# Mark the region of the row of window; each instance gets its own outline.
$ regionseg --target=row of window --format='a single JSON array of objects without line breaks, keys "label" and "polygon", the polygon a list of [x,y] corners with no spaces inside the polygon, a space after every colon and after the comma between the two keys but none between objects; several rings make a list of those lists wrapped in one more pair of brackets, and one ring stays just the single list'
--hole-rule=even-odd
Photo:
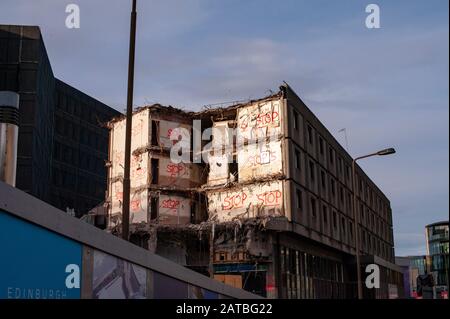
[{"label": "row of window", "polygon": [[385,239],[390,242],[393,242],[392,228],[386,221],[380,218],[367,207],[365,207],[363,203],[361,203],[359,212],[360,216],[360,223],[370,229],[380,237]]},{"label": "row of window", "polygon": [[361,250],[366,253],[376,255],[386,260],[392,261],[394,257],[392,253],[392,247],[383,241],[379,239],[372,233],[365,229],[362,229],[360,233],[362,244]]},{"label": "row of window", "polygon": [[[305,177],[308,178],[311,190],[314,190],[317,183],[320,187],[321,194],[324,198],[328,191],[333,200],[338,196],[341,205],[345,205],[346,209],[350,212],[352,211],[353,201],[351,190],[332,176],[329,171],[325,171],[321,166],[312,159],[307,159]],[[386,220],[389,224],[390,220],[390,210],[388,209],[388,205],[384,204],[383,205],[379,199],[379,204],[376,210],[379,216]],[[298,148],[294,150],[294,159],[295,169],[301,173],[302,171],[302,153]],[[366,200],[366,205],[373,208],[373,206]],[[319,176],[317,179],[316,172],[320,172]]]},{"label": "row of window", "polygon": [[64,211],[68,208],[70,209],[74,209],[77,216],[86,213],[91,209],[95,207],[102,202],[99,200],[86,199],[86,198],[79,196],[77,197],[66,194],[62,194],[58,191],[54,191],[52,195],[52,205]]},{"label": "row of window", "polygon": [[[342,237],[343,239],[348,234],[352,240],[353,238],[353,223],[349,220],[347,223],[347,218],[342,215],[339,222],[338,214],[336,210],[332,209],[331,221],[333,230],[337,230],[340,226]],[[323,223],[323,227],[328,227],[329,220],[328,215],[329,215],[328,206],[324,204],[318,208],[318,204],[319,200],[317,200],[313,197],[309,197],[309,207],[311,215],[313,222],[319,217],[318,209],[320,209],[321,216]],[[298,189],[296,191],[297,207],[300,211],[304,210],[303,198],[302,191]]]},{"label": "row of window", "polygon": [[103,159],[90,153],[74,147],[64,144],[55,141],[53,151],[53,159],[57,161],[63,162],[81,169],[86,170],[99,175],[106,176],[106,172],[105,163]]},{"label": "row of window", "polygon": [[[389,241],[392,241],[392,233],[389,224],[384,220],[378,216],[362,203],[360,205],[360,219],[361,223],[371,229],[383,239],[389,238]],[[341,205],[347,209],[348,214],[353,215],[352,210],[353,204],[352,200],[353,200],[351,192],[344,188],[341,184],[338,188],[339,200]],[[321,193],[325,193],[327,189],[327,175],[324,170],[320,170],[320,181]],[[336,199],[336,183],[334,179],[330,177],[329,187],[332,198]],[[315,164],[311,159],[309,163],[310,180],[314,183],[315,177]],[[296,159],[300,156],[297,150]],[[297,167],[301,167],[298,163]],[[315,208],[312,208],[314,213]]]},{"label": "row of window", "polygon": [[106,183],[94,179],[90,177],[86,177],[82,175],[78,175],[72,172],[66,171],[66,170],[54,167],[52,171],[52,182],[54,186],[74,192],[74,193],[83,194],[86,196],[98,198],[100,200],[104,199],[105,195]]},{"label": "row of window", "polygon": [[56,105],[58,109],[62,110],[71,115],[79,118],[85,121],[97,126],[101,123],[105,123],[113,118],[113,114],[107,114],[96,109],[95,105],[99,102],[92,102],[88,104],[65,94],[65,93],[60,90],[57,90],[57,101]]},{"label": "row of window", "polygon": [[[343,242],[349,242],[352,246],[354,239],[354,225],[352,221],[339,212],[333,207],[328,205],[313,197],[309,197],[309,209],[313,225],[322,225],[322,230],[327,233],[327,229],[331,229],[331,233],[334,238],[339,238]],[[372,213],[372,225],[381,225],[363,231],[361,240],[363,241],[363,249],[368,252],[379,256],[383,258],[392,259],[393,257],[391,253],[391,245],[387,244],[385,241],[392,242],[391,231],[387,224],[383,223],[378,218],[376,221]],[[306,210],[303,203],[303,195],[301,189],[296,189],[296,198],[297,208],[300,212],[304,212]],[[381,232],[379,228],[384,228]]]},{"label": "row of window", "polygon": [[345,293],[344,274],[343,265],[339,262],[326,258],[316,256],[293,249],[282,246],[280,249],[280,268],[282,280],[281,287],[281,297],[291,299],[308,299],[325,298],[329,299],[336,298],[345,298]]},{"label": "row of window", "polygon": [[71,140],[86,146],[96,149],[96,150],[106,154],[107,152],[108,142],[107,132],[105,128],[104,134],[100,134],[94,130],[84,127],[78,125],[55,114],[55,130],[56,134],[67,139]]},{"label": "row of window", "polygon": [[[342,173],[345,178],[345,182],[351,190],[351,179],[352,175],[351,170],[351,163],[346,163],[342,156],[338,155],[331,145],[327,145],[326,140],[318,134],[318,153],[324,163],[327,163],[329,168],[333,167],[333,170],[329,169],[329,171],[333,174],[335,165],[337,158],[337,180]],[[357,181],[358,194],[361,199],[365,199],[366,203],[373,209],[380,213],[386,220],[391,221],[390,210],[388,206],[381,198],[381,196],[377,195],[378,190],[376,190],[358,174],[356,175]],[[306,121],[307,133],[307,142],[311,147],[307,149],[315,150],[315,134],[313,126]],[[301,129],[300,124],[301,117],[299,113],[293,108],[293,122],[294,130],[298,131]]]},{"label": "row of window", "polygon": [[449,241],[445,241],[447,242],[433,242],[429,243],[429,253],[430,255],[443,254],[449,254]]},{"label": "row of window", "polygon": [[[338,162],[337,168],[339,174],[345,173],[345,178],[348,183],[351,179],[351,165],[344,163],[344,160],[338,155],[336,155]],[[313,148],[315,148],[315,136],[313,127],[307,122],[307,143]],[[323,159],[326,154],[326,144],[325,140],[322,136],[318,135],[319,137],[318,148],[319,154]],[[328,146],[328,161],[330,165],[334,166],[335,162],[335,151],[332,146]],[[300,130],[299,119],[300,115],[297,111],[293,110],[293,116],[294,130],[298,131]]]}]

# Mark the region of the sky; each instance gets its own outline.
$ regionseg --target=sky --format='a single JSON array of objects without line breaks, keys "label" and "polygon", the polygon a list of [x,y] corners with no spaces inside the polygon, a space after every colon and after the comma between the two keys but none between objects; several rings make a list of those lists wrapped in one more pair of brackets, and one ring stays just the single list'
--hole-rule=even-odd
[{"label": "sky", "polygon": [[[389,198],[392,206],[396,255],[426,254],[424,225],[449,218],[449,5],[447,0],[397,1],[266,0],[138,0],[136,63],[134,105],[139,106],[156,102],[194,110],[210,104],[258,98],[277,90],[283,80],[291,86],[336,138],[345,146],[343,133],[337,133],[342,127],[347,129],[350,154],[355,157],[387,147],[395,147],[398,153],[389,157],[371,158],[360,162],[361,167]],[[120,111],[124,111],[126,102],[129,27],[131,0],[0,0],[0,24],[20,24],[40,26],[55,76]],[[366,5],[376,3],[380,9],[380,29],[366,29]],[[74,3],[80,7],[80,29],[68,29],[65,25],[67,5]]]}]

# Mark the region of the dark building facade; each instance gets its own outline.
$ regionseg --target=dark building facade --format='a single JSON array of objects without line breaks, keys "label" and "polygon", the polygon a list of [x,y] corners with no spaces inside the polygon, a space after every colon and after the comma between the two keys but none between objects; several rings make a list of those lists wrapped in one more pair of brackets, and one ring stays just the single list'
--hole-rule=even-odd
[{"label": "dark building facade", "polygon": [[17,92],[20,96],[19,111],[20,115],[18,149],[16,187],[61,209],[74,208],[77,215],[83,213],[103,201],[106,187],[106,170],[103,163],[107,159],[108,131],[100,125],[121,113],[55,78],[50,63],[39,27],[31,26],[0,25],[0,90]]}]

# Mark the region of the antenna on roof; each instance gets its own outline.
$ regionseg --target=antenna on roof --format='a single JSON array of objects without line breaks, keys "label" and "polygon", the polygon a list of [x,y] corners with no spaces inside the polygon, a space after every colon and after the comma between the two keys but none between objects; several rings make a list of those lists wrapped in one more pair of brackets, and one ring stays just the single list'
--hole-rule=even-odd
[{"label": "antenna on roof", "polygon": [[344,133],[345,141],[346,148],[347,152],[349,152],[349,148],[348,141],[347,132],[346,128],[343,128],[339,130],[338,133]]}]

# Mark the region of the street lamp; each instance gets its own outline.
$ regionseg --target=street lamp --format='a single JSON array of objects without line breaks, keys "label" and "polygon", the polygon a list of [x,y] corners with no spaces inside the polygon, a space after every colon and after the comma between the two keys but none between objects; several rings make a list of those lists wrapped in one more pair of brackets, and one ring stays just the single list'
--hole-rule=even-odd
[{"label": "street lamp", "polygon": [[353,208],[354,222],[355,244],[356,263],[357,273],[357,279],[358,299],[363,299],[363,292],[362,287],[360,258],[359,237],[359,215],[356,211],[357,204],[356,183],[356,163],[358,160],[374,156],[381,156],[390,155],[396,153],[395,148],[387,148],[374,153],[373,153],[355,158],[352,163],[352,174],[353,196]]},{"label": "street lamp", "polygon": [[122,226],[122,238],[128,241],[129,237],[130,193],[130,168],[131,146],[132,118],[133,93],[134,83],[135,46],[136,30],[136,0],[132,0],[132,5],[130,29],[129,56],[128,73],[127,103],[126,120],[125,149],[123,188]]}]

